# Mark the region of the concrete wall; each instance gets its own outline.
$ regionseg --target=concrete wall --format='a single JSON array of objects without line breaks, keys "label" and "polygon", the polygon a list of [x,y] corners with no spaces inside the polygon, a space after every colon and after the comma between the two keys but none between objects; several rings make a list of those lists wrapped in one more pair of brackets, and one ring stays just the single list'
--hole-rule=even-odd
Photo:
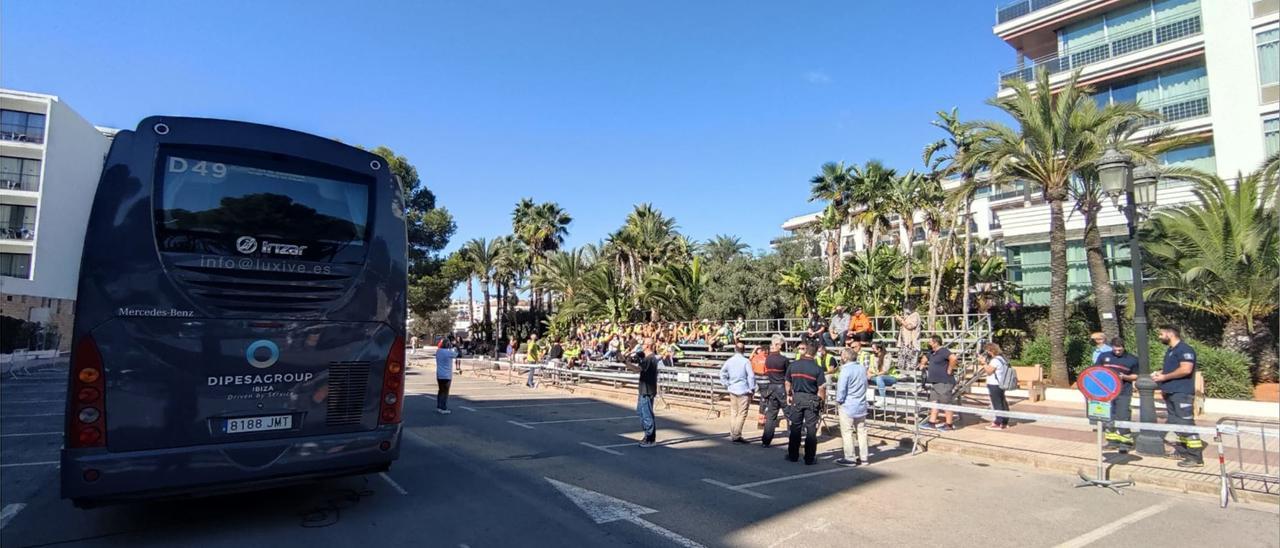
[{"label": "concrete wall", "polygon": [[1232,179],[1239,172],[1247,173],[1257,169],[1264,159],[1262,115],[1265,110],[1275,111],[1276,105],[1261,105],[1257,53],[1251,2],[1237,1],[1204,2],[1202,13],[1204,24],[1205,56],[1209,82],[1214,141],[1219,176]]}]

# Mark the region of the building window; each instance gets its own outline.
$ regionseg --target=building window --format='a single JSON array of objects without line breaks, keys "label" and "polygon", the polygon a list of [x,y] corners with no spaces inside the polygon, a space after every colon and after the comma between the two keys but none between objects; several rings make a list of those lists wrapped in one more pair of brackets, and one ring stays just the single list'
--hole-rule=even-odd
[{"label": "building window", "polygon": [[1158,111],[1167,122],[1209,115],[1209,105],[1206,67],[1201,63],[1166,69],[1139,79],[1116,83],[1100,89],[1094,96],[1100,106],[1124,102],[1132,102],[1149,109]]},{"label": "building window", "polygon": [[6,140],[39,143],[43,143],[45,134],[45,116],[41,114],[29,113],[20,111],[0,110],[0,140]]},{"label": "building window", "polygon": [[36,213],[36,208],[31,206],[5,205],[0,205],[0,239],[19,240],[34,240]]},{"label": "building window", "polygon": [[1211,174],[1216,173],[1216,161],[1214,147],[1211,142],[1207,142],[1171,150],[1159,156],[1159,160],[1162,165],[1173,167],[1180,167],[1193,168]]},{"label": "building window", "polygon": [[1265,150],[1265,155],[1268,159],[1273,155],[1280,153],[1280,116],[1274,116],[1263,121],[1263,131]]},{"label": "building window", "polygon": [[1083,21],[1066,26],[1058,32],[1060,56],[1065,66],[1078,67],[1149,47],[1200,32],[1200,0],[1147,0]]},{"label": "building window", "polygon": [[0,189],[31,191],[36,191],[39,187],[41,160],[0,156]]},{"label": "building window", "polygon": [[[0,253],[0,276],[5,276],[21,278],[29,278],[30,272],[30,263],[31,255],[26,254],[4,253]],[[12,296],[8,296],[8,301],[12,301]]]},{"label": "building window", "polygon": [[1257,33],[1256,37],[1259,78],[1261,86],[1266,86],[1280,84],[1280,28]]}]

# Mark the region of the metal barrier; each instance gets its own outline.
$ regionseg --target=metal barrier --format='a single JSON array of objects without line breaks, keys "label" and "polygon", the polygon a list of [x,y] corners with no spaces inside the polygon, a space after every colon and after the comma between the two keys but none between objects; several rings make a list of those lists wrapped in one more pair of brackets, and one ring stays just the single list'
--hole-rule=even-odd
[{"label": "metal barrier", "polygon": [[[1280,429],[1280,421],[1240,417],[1224,417],[1217,422],[1217,441],[1219,448],[1219,462],[1222,484],[1220,495],[1220,506],[1226,508],[1229,501],[1238,501],[1236,490],[1275,495],[1280,493]],[[1223,436],[1235,437],[1235,466],[1230,470],[1223,449]],[[1261,469],[1246,458],[1246,451],[1261,453]],[[1258,440],[1257,447],[1245,440]]]}]

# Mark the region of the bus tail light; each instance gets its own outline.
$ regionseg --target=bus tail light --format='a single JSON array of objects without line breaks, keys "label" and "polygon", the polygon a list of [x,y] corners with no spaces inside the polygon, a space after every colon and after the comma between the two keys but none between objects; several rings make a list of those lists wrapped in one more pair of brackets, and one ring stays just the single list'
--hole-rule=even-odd
[{"label": "bus tail light", "polygon": [[380,402],[379,424],[395,424],[401,422],[403,399],[405,356],[404,337],[397,337],[393,343],[385,363]]},{"label": "bus tail light", "polygon": [[73,448],[105,447],[106,443],[105,436],[105,382],[102,357],[92,336],[83,336],[74,349],[71,362],[72,382],[70,393],[75,395],[70,402],[71,412],[67,414],[67,444]]}]

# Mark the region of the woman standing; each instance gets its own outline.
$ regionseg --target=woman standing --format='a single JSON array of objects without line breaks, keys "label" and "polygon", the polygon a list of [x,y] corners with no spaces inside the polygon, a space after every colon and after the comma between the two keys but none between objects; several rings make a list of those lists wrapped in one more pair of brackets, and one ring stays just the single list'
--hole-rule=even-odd
[{"label": "woman standing", "polygon": [[[1000,387],[1011,371],[1008,361],[1002,356],[1002,351],[999,345],[995,343],[989,343],[985,346],[984,359],[982,364],[987,377],[986,385],[993,410],[1000,411],[1008,411],[1009,407],[1004,389]],[[997,416],[987,428],[989,430],[1005,430],[1008,425],[1008,418]]]},{"label": "woman standing", "polygon": [[454,361],[457,357],[452,336],[444,339],[436,352],[437,380],[438,385],[437,404],[437,413],[446,415],[452,412],[446,407],[451,384]]}]

